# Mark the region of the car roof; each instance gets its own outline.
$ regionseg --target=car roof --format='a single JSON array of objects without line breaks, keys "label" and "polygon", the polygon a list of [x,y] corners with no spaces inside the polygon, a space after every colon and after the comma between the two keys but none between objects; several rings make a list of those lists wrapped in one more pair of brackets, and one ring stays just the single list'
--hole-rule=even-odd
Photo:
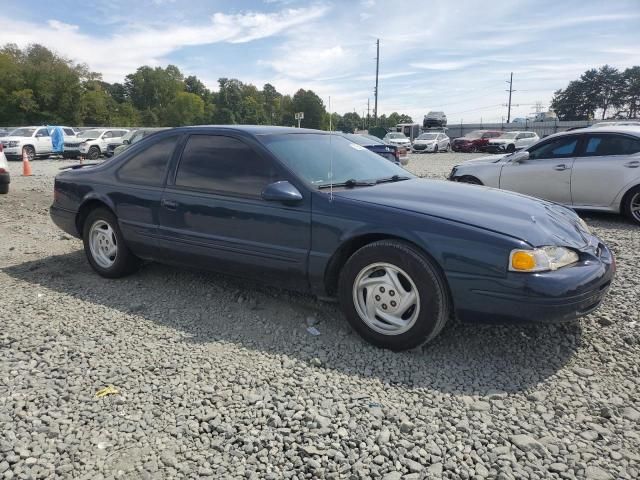
[{"label": "car roof", "polygon": [[634,135],[640,137],[640,126],[613,126],[611,127],[600,127],[596,129],[592,129],[584,128],[568,131],[560,132],[547,136],[546,139],[564,135],[576,135],[588,133],[591,134],[614,133],[625,133]]},{"label": "car roof", "polygon": [[254,135],[292,134],[302,134],[306,133],[321,134],[329,134],[330,132],[321,130],[301,128],[257,125],[195,125],[197,126],[176,127],[175,130],[180,131],[205,130],[214,130],[218,131],[222,130],[242,132]]}]

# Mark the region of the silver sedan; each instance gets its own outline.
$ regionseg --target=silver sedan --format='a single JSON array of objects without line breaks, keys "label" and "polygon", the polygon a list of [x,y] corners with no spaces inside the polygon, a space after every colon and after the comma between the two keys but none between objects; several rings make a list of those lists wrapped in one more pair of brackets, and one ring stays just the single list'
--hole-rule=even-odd
[{"label": "silver sedan", "polygon": [[576,209],[600,210],[626,214],[636,223],[640,225],[640,127],[622,126],[594,129],[584,129],[555,134],[545,138],[522,151],[507,155],[484,157],[468,161],[454,167],[449,177],[452,181],[465,182],[514,191],[560,203]]}]

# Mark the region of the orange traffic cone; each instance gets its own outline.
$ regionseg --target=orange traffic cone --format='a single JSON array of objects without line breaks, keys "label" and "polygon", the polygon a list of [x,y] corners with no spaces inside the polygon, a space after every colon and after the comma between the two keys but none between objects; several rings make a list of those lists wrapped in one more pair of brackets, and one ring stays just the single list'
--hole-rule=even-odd
[{"label": "orange traffic cone", "polygon": [[23,176],[32,176],[32,171],[30,163],[28,159],[27,153],[23,150]]}]

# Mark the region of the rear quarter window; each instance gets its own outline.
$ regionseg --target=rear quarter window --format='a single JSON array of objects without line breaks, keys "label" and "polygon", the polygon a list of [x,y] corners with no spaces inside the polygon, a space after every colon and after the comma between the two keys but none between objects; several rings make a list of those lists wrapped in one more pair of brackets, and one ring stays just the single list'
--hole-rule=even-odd
[{"label": "rear quarter window", "polygon": [[125,164],[119,168],[117,175],[119,180],[128,183],[153,186],[163,186],[168,164],[175,149],[179,136],[171,136],[160,140],[150,145],[127,160]]}]

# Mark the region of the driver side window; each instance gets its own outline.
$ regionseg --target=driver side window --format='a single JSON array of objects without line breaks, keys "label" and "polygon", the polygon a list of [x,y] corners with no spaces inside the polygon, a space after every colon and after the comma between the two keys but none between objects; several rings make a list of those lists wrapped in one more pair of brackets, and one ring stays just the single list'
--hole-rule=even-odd
[{"label": "driver side window", "polygon": [[538,146],[530,151],[529,159],[543,159],[566,158],[574,156],[576,152],[579,138],[578,136],[569,136],[571,137],[557,138]]}]

